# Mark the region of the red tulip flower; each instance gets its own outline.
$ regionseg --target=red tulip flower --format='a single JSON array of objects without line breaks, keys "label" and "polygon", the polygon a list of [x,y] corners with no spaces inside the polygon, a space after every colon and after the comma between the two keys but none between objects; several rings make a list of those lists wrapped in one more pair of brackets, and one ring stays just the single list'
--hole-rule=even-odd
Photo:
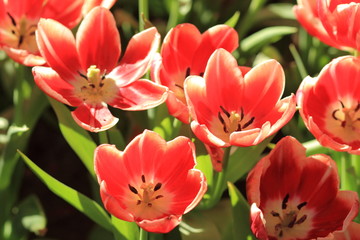
[{"label": "red tulip flower", "polygon": [[121,53],[120,39],[115,21],[110,11],[101,7],[96,7],[86,16],[79,28],[75,39],[70,29],[51,19],[44,19],[40,20],[37,32],[37,39],[41,53],[50,67],[33,67],[33,73],[36,84],[48,95],[61,102],[78,108],[71,113],[76,122],[85,129],[94,132],[105,130],[115,125],[118,120],[110,112],[107,105],[126,110],[142,110],[154,107],[165,101],[167,88],[148,80],[138,79],[148,71],[150,61],[157,49],[160,37],[156,29],[151,28],[135,35],[130,41],[126,51],[119,64],[117,63]]},{"label": "red tulip flower", "polygon": [[80,21],[85,12],[98,5],[102,5],[110,8],[115,2],[115,0],[107,0],[103,1],[99,0],[42,0],[7,0],[9,1],[0,0],[0,46],[13,60],[27,66],[45,65],[45,61],[40,55],[35,38],[35,34],[37,27],[40,18],[50,18],[58,21],[68,27],[71,28],[75,27]]},{"label": "red tulip flower", "polygon": [[185,93],[192,118],[191,127],[195,135],[206,144],[216,147],[227,147],[231,145],[240,146],[249,146],[258,144],[267,137],[275,133],[291,119],[295,111],[295,95],[279,100],[284,90],[285,78],[281,65],[274,60],[267,61],[251,69],[245,71],[238,67],[236,60],[230,53],[223,49],[218,49],[211,56],[206,67],[205,72],[203,77],[197,76],[189,76],[185,82]]},{"label": "red tulip flower", "polygon": [[294,12],[301,25],[312,35],[318,38],[325,43],[334,47],[344,50],[349,50],[354,49],[358,51],[360,50],[360,27],[358,19],[360,18],[360,13],[359,9],[360,5],[360,1],[350,1],[328,0],[298,0],[298,5],[294,7]]},{"label": "red tulip flower", "polygon": [[340,231],[334,232],[334,239],[337,240],[360,240],[360,224],[355,222],[351,222],[348,226],[344,231]]},{"label": "red tulip flower", "polygon": [[352,191],[339,191],[339,181],[336,163],[327,155],[319,154],[306,157],[306,150],[294,137],[285,137],[278,142],[276,146],[268,155],[261,159],[250,172],[247,179],[247,194],[248,200],[251,205],[251,228],[254,234],[258,239],[265,240],[315,239],[328,236],[335,231],[345,230],[353,219],[357,216],[359,205],[357,193]]},{"label": "red tulip flower", "polygon": [[101,197],[105,207],[111,214],[120,219],[131,222],[135,221],[140,227],[147,231],[152,232],[166,233],[170,231],[180,223],[182,215],[193,209],[199,202],[207,189],[205,178],[202,172],[194,168],[196,162],[194,145],[187,137],[178,137],[171,141],[167,142],[160,137],[157,133],[146,130],[144,132],[133,139],[125,149],[124,151],[118,151],[114,145],[103,144],[96,148],[95,153],[95,171],[97,175],[100,186]]},{"label": "red tulip flower", "polygon": [[318,76],[314,78],[308,77],[304,79],[297,93],[297,101],[300,108],[300,113],[308,129],[323,146],[331,148],[337,151],[346,151],[355,154],[360,154],[360,86],[359,82],[360,70],[360,59],[349,56],[334,59],[331,63],[324,67]]},{"label": "red tulip flower", "polygon": [[152,72],[153,78],[156,81],[169,88],[169,95],[166,102],[170,114],[185,123],[189,123],[190,119],[187,105],[184,93],[184,81],[187,76],[192,75],[203,75],[208,60],[213,51],[219,48],[223,48],[231,52],[235,50],[238,46],[238,33],[232,28],[225,25],[217,25],[209,29],[202,34],[199,31],[194,25],[186,23],[178,25],[169,31],[164,40],[161,50],[161,58],[159,55],[152,67]]}]

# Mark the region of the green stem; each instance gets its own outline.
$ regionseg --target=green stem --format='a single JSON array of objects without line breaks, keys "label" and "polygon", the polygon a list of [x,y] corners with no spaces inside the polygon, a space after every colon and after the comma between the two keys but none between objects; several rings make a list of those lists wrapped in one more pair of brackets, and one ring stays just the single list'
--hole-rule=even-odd
[{"label": "green stem", "polygon": [[349,171],[352,167],[351,154],[347,153],[348,152],[344,152],[341,154],[340,165],[340,177],[341,189],[344,190],[352,190],[356,191],[356,189],[353,189],[354,184],[351,180],[351,175],[349,172]]},{"label": "green stem", "polygon": [[215,172],[214,177],[215,187],[214,185],[214,190],[209,200],[206,204],[206,208],[211,208],[215,206],[221,198],[226,182],[226,177],[228,169],[228,165],[231,147],[227,147],[229,148],[224,149],[223,164],[223,168],[221,172]]},{"label": "green stem", "polygon": [[172,0],[170,4],[170,8],[169,17],[167,24],[167,31],[168,31],[173,27],[175,27],[178,21],[179,15],[179,1],[177,0]]},{"label": "green stem", "polygon": [[149,15],[148,0],[139,0],[139,31],[143,31],[145,28],[145,20],[147,20],[149,19]]},{"label": "green stem", "polygon": [[99,140],[100,144],[110,143],[109,142],[109,140],[107,131],[102,131],[98,133],[99,135]]},{"label": "green stem", "polygon": [[145,230],[141,228],[140,229],[140,235],[139,240],[148,240],[148,232]]}]

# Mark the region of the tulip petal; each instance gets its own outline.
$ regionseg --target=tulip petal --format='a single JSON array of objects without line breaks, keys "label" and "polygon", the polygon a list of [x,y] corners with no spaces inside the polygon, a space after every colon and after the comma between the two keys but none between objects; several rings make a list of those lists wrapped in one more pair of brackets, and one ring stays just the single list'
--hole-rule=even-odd
[{"label": "tulip petal", "polygon": [[13,17],[18,20],[25,15],[27,19],[39,19],[40,15],[43,10],[43,0],[29,0],[25,1],[21,0],[13,0],[9,1],[5,1],[6,3],[6,9],[12,16]]},{"label": "tulip petal", "polygon": [[53,19],[59,22],[69,28],[74,28],[80,21],[82,17],[81,13],[84,0],[64,0],[60,1],[56,0],[47,0],[47,2],[44,8],[44,11],[42,15],[43,18],[48,18]]},{"label": "tulip petal", "polygon": [[73,117],[77,124],[78,124],[85,129],[92,132],[97,132],[106,130],[114,126],[118,122],[118,118],[114,117],[109,110],[106,105],[100,105],[94,106],[84,103],[79,106],[76,110],[71,113]]},{"label": "tulip petal", "polygon": [[23,49],[19,49],[13,48],[6,46],[2,46],[2,50],[11,58],[15,61],[26,66],[40,66],[45,64],[46,62],[44,58],[40,56],[40,55],[39,51],[37,54],[33,53],[31,53],[28,51]]},{"label": "tulip petal", "polygon": [[170,215],[163,218],[151,220],[143,220],[137,223],[140,227],[149,232],[166,233],[170,231],[178,225],[179,225],[181,220],[181,216]]},{"label": "tulip petal", "polygon": [[119,65],[107,76],[114,79],[118,82],[119,86],[127,85],[137,80],[144,75],[150,66],[150,62],[157,50],[160,40],[160,36],[155,27],[153,27],[139,33],[135,35],[131,38],[126,50],[125,54],[121,60]]},{"label": "tulip petal", "polygon": [[116,0],[88,0],[84,2],[82,9],[82,14],[85,15],[93,9],[94,7],[99,6],[109,9],[115,4]]},{"label": "tulip petal", "polygon": [[76,44],[83,69],[87,69],[92,65],[94,65],[102,71],[109,73],[116,65],[121,53],[120,39],[114,18],[110,11],[104,8],[96,7],[83,20],[76,34]]},{"label": "tulip petal", "polygon": [[70,84],[62,79],[55,71],[50,68],[46,67],[34,67],[32,71],[33,73],[35,82],[41,90],[51,97],[62,103],[72,106],[77,106],[83,103],[82,101],[74,95],[74,87]]},{"label": "tulip petal", "polygon": [[117,96],[110,102],[108,104],[114,107],[126,110],[134,111],[143,110],[155,107],[159,105],[165,101],[167,96],[167,88],[163,86],[154,83],[148,80],[141,79],[126,86],[119,88]]},{"label": "tulip petal", "polygon": [[229,52],[233,52],[238,46],[239,39],[236,30],[226,25],[216,25],[203,33],[201,41],[193,59],[191,72],[196,75],[204,72],[207,63],[209,58],[213,52],[217,49],[222,48]]},{"label": "tulip petal", "polygon": [[53,69],[66,81],[70,82],[75,80],[79,75],[79,71],[81,71],[81,66],[79,61],[75,44],[75,40],[73,35],[71,31],[67,28],[61,24],[51,19],[41,19],[38,25],[38,28],[36,36],[39,48],[42,55],[50,66]]},{"label": "tulip petal", "polygon": [[[223,49],[217,49],[211,56],[209,60],[205,71],[204,78],[206,81],[206,93],[208,105],[213,107],[213,111],[217,112],[221,111],[220,106],[224,108],[229,112],[234,111],[238,111],[242,102],[243,96],[243,77],[236,60],[230,53]],[[219,81],[220,78],[223,81]]]}]

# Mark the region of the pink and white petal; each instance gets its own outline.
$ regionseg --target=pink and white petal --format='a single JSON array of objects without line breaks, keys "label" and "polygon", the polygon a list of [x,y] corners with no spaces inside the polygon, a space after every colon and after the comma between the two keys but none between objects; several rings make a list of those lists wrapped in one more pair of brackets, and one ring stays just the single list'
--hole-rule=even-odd
[{"label": "pink and white petal", "polygon": [[159,219],[149,220],[143,220],[137,223],[141,228],[149,232],[162,233],[168,233],[178,225],[180,224],[181,220],[181,215],[179,216],[174,215],[170,215]]},{"label": "pink and white petal", "polygon": [[107,9],[109,9],[115,4],[116,0],[85,0],[85,1],[82,8],[82,13],[84,16],[94,8],[94,7],[99,6],[103,7]]},{"label": "pink and white petal", "polygon": [[62,79],[53,69],[46,67],[42,67],[38,66],[33,68],[32,71],[34,78],[34,80],[38,87],[43,91],[49,96],[57,100],[58,101],[71,106],[78,106],[82,104],[82,100],[77,97],[74,93],[74,87],[70,84]]},{"label": "pink and white petal", "polygon": [[[335,230],[345,230],[352,220],[357,216],[359,205],[359,201],[357,193],[352,191],[339,191],[337,197],[331,203],[324,207],[322,211],[315,214],[312,218],[313,231],[308,236],[326,236],[329,232],[333,232]],[[331,209],[331,211],[328,210]]]},{"label": "pink and white petal", "polygon": [[261,128],[255,128],[247,130],[240,131],[236,131],[230,134],[230,145],[237,146],[245,147],[257,145],[267,137],[269,136],[270,128],[271,127],[269,122],[265,122]]},{"label": "pink and white petal", "polygon": [[123,202],[119,200],[115,197],[114,196],[109,194],[107,190],[107,187],[105,181],[100,182],[100,195],[105,208],[109,212],[114,216],[125,221],[127,221],[131,222],[135,221],[134,217],[130,212],[125,210],[125,206],[123,206]]},{"label": "pink and white petal", "polygon": [[356,222],[351,222],[347,228],[343,231],[337,231],[333,233],[334,237],[334,240],[360,240],[360,224]]},{"label": "pink and white petal", "polygon": [[170,73],[176,75],[180,73],[184,74],[183,81],[185,78],[186,68],[190,68],[194,57],[197,58],[195,53],[200,43],[202,36],[198,29],[192,24],[186,23],[178,25],[169,31],[166,36],[162,45],[161,54],[163,61],[163,65],[166,70]]},{"label": "pink and white petal", "polygon": [[229,112],[234,111],[238,111],[243,98],[244,83],[242,74],[239,68],[236,60],[230,53],[223,49],[217,49],[211,56],[209,60],[204,74],[204,78],[206,81],[206,92],[208,104],[210,106],[217,112],[221,110],[220,107],[221,106]]},{"label": "pink and white petal", "polygon": [[211,146],[218,147],[226,147],[230,146],[230,143],[226,142],[223,140],[214,135],[212,132],[210,132],[206,125],[202,124],[200,124],[196,121],[192,121],[191,124],[191,128],[194,134],[204,143]]},{"label": "pink and white petal", "polygon": [[110,102],[108,104],[112,106],[123,110],[134,111],[144,110],[149,109],[155,107],[159,105],[165,101],[167,97],[167,88],[163,86],[157,84],[151,81],[143,79],[134,82],[126,86],[119,88],[119,90],[116,97]]},{"label": "pink and white petal", "polygon": [[44,8],[44,11],[42,15],[42,18],[50,18],[55,20],[59,22],[67,27],[71,29],[75,27],[80,21],[82,17],[82,7],[84,3],[84,0],[64,0],[60,1],[56,0],[48,0]]},{"label": "pink and white petal", "polygon": [[55,70],[64,80],[69,82],[74,81],[79,77],[79,70],[81,73],[81,66],[79,61],[75,44],[75,39],[71,31],[67,28],[61,24],[51,19],[41,19],[39,22],[37,31],[36,32],[36,37],[41,54],[46,60],[49,66]]},{"label": "pink and white petal", "polygon": [[269,60],[256,66],[249,71],[244,78],[244,83],[245,85],[243,89],[244,93],[243,107],[245,114],[249,114],[251,116],[261,116],[271,111],[279,100],[284,90],[285,82],[285,76],[283,70],[281,66],[277,61],[273,60]]},{"label": "pink and white petal", "polygon": [[86,130],[93,132],[97,132],[106,130],[112,127],[117,123],[119,119],[114,117],[109,110],[106,104],[93,106],[85,103],[79,106],[76,110],[71,113],[76,123]]},{"label": "pink and white petal", "polygon": [[92,65],[94,65],[102,71],[102,73],[109,73],[116,65],[119,59],[121,53],[120,38],[114,17],[108,9],[100,7],[96,7],[88,13],[80,25],[76,35],[76,46],[83,69],[87,69]]},{"label": "pink and white petal", "polygon": [[226,25],[217,25],[207,30],[207,31],[202,34],[201,41],[197,50],[194,55],[193,61],[191,67],[191,73],[197,75],[203,73],[207,64],[208,60],[213,52],[217,49],[222,48],[229,52],[233,52],[237,48],[239,44],[239,38],[236,30]]},{"label": "pink and white petal", "polygon": [[265,224],[266,222],[263,215],[262,211],[257,207],[256,203],[252,203],[251,206],[250,211],[251,229],[256,238],[260,240],[269,240],[268,235],[265,228]]},{"label": "pink and white petal", "polygon": [[2,46],[2,50],[4,50],[7,55],[15,61],[26,66],[40,66],[45,64],[46,62],[44,58],[40,56],[40,53],[37,54],[31,53],[28,51],[23,49],[19,49],[13,48],[6,46]]},{"label": "pink and white petal", "polygon": [[124,86],[133,82],[137,80],[143,76],[149,68],[151,64],[151,61],[155,54],[159,45],[160,41],[160,35],[154,26],[141,32],[135,35],[131,38],[126,50],[125,54],[121,60],[119,66],[113,69],[113,71],[107,76],[116,80],[118,86]]}]

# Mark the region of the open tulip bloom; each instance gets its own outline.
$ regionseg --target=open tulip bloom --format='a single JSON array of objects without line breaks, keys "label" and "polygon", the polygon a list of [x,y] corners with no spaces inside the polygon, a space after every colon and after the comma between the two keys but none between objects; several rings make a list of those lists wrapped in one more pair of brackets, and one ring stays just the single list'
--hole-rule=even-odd
[{"label": "open tulip bloom", "polygon": [[360,74],[360,60],[355,57],[347,56],[335,59],[330,63],[324,67],[318,76],[314,78],[308,77],[304,79],[297,93],[297,100],[301,115],[304,121],[306,126],[315,137],[323,146],[331,148],[337,151],[345,151],[356,154],[360,154],[360,105],[359,101],[360,97],[360,85],[358,82]]},{"label": "open tulip bloom", "polygon": [[255,236],[260,240],[273,239],[289,240],[294,239],[315,239],[330,236],[332,232],[345,230],[353,219],[357,216],[359,204],[357,193],[352,191],[339,191],[339,179],[336,164],[329,156],[320,154],[306,157],[305,148],[295,139],[289,136],[280,140],[270,154],[261,159],[250,172],[247,179],[247,194],[248,200],[251,205],[251,228]]},{"label": "open tulip bloom", "polygon": [[192,118],[191,127],[195,135],[206,144],[216,147],[241,146],[251,146],[259,143],[269,136],[275,133],[291,119],[295,111],[295,96],[292,95],[281,100],[280,99],[284,89],[285,78],[281,65],[273,59],[260,64],[250,70],[245,75],[239,67],[236,60],[230,53],[223,49],[218,49],[211,56],[206,67],[205,72],[203,77],[197,76],[189,76],[185,82],[185,93]]},{"label": "open tulip bloom", "polygon": [[84,13],[98,5],[102,5],[110,8],[115,2],[115,0],[107,0],[103,1],[99,0],[46,0],[8,0],[10,1],[0,0],[0,46],[12,59],[22,64],[29,66],[44,65],[45,61],[40,55],[35,38],[35,32],[37,28],[38,21],[42,18],[50,18],[58,21],[70,28],[75,27],[80,21]]},{"label": "open tulip bloom", "polygon": [[190,119],[188,108],[184,92],[184,82],[187,76],[192,75],[198,75],[203,76],[207,62],[211,54],[218,48],[223,48],[230,52],[234,51],[238,46],[238,33],[232,28],[225,25],[217,25],[209,29],[202,34],[199,31],[193,24],[186,23],[184,24],[179,24],[168,32],[162,45],[161,54],[154,63],[152,67],[152,74],[155,81],[169,88],[169,95],[166,102],[170,114],[185,123],[189,123]]},{"label": "open tulip bloom", "polygon": [[360,1],[352,1],[348,0],[344,1],[332,0],[298,0],[298,5],[294,7],[294,12],[298,20],[305,29],[312,35],[318,38],[325,43],[334,47],[344,50],[353,50],[360,51],[360,26],[358,18],[360,17],[360,13],[359,9],[360,5]]},{"label": "open tulip bloom", "polygon": [[199,203],[207,189],[205,178],[202,172],[193,168],[196,165],[194,144],[187,137],[178,137],[171,141],[167,142],[156,133],[151,131],[145,130],[144,132],[133,139],[123,151],[118,151],[114,145],[104,144],[97,147],[95,151],[95,169],[100,186],[101,197],[105,207],[110,213],[116,217],[126,221],[135,222],[142,228],[147,231],[165,233],[170,231],[180,223],[182,215],[188,212],[192,209]]},{"label": "open tulip bloom", "polygon": [[50,67],[33,67],[33,73],[36,84],[47,94],[53,98],[68,105],[76,107],[72,114],[76,122],[85,129],[94,132],[106,130],[115,125],[118,120],[110,112],[107,105],[124,110],[145,110],[156,106],[165,101],[168,89],[149,80],[138,79],[148,71],[150,61],[158,46],[160,37],[155,28],[151,28],[137,34],[130,40],[126,51],[119,64],[118,63],[121,52],[120,39],[114,18],[109,10],[101,7],[95,7],[83,20],[79,28],[75,39],[71,31],[60,23],[50,19],[41,19],[36,34],[40,51]]}]

